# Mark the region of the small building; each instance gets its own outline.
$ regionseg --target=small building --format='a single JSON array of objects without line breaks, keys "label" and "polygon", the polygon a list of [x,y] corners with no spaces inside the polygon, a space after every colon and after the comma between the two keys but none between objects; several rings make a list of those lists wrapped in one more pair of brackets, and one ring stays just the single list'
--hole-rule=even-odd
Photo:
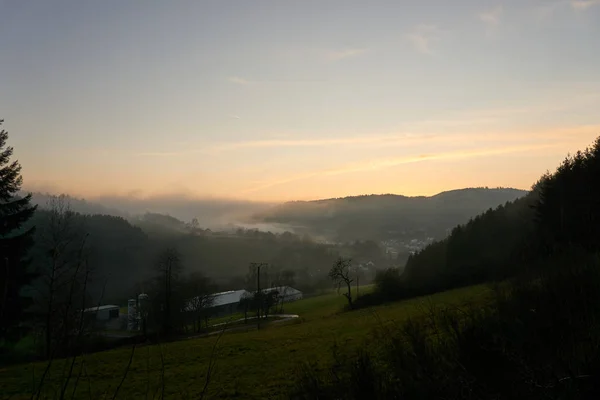
[{"label": "small building", "polygon": [[89,318],[96,317],[92,319],[99,321],[107,321],[113,319],[118,319],[119,315],[120,307],[117,305],[105,305],[84,309],[85,315]]}]

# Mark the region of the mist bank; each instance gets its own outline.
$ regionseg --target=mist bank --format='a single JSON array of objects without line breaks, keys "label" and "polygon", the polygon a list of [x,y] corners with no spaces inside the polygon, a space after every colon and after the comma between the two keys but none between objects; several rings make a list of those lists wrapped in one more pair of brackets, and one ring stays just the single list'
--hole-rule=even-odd
[{"label": "mist bank", "polygon": [[[255,213],[266,211],[277,204],[271,203],[237,200],[212,198],[195,198],[183,195],[170,195],[141,198],[121,196],[105,196],[85,199],[65,194],[73,211],[83,214],[97,214],[123,217],[129,220],[134,220],[139,216],[147,213],[168,215],[186,223],[196,219],[201,227],[216,230],[226,230],[236,226],[251,229],[269,230],[275,233],[290,230],[282,224],[252,223],[249,217]],[[49,193],[33,192],[32,203],[44,209],[52,198],[63,193]]]}]

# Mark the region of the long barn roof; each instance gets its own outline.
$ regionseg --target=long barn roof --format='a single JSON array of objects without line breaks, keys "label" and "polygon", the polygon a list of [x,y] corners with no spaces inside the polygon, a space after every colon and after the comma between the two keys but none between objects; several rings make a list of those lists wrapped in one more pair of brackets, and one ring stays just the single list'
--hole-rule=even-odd
[{"label": "long barn roof", "polygon": [[238,290],[234,291],[231,291],[216,293],[212,295],[214,299],[213,302],[212,307],[215,307],[229,304],[238,303],[245,294],[250,295],[250,293],[245,290]]}]

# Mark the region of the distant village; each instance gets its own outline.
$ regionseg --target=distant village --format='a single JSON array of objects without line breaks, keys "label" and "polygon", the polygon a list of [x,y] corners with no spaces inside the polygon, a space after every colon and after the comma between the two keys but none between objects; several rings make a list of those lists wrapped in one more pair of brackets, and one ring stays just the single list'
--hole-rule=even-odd
[{"label": "distant village", "polygon": [[405,241],[397,239],[390,239],[379,242],[380,246],[384,249],[386,253],[395,258],[401,252],[413,254],[423,249],[435,241],[434,237],[428,237],[425,239],[412,239],[408,241]]}]

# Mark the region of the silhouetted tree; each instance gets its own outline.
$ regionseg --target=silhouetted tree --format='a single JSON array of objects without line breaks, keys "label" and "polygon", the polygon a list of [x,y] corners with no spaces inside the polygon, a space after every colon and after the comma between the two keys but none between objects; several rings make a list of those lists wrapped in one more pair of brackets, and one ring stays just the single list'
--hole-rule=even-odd
[{"label": "silhouetted tree", "polygon": [[[34,275],[28,269],[29,263],[26,258],[27,252],[32,244],[33,227],[23,231],[22,226],[33,214],[36,208],[30,205],[31,195],[20,197],[18,193],[22,186],[21,166],[18,161],[10,161],[13,154],[13,147],[6,147],[8,134],[3,128],[0,132],[0,341],[17,339],[24,327],[22,323],[24,312],[31,302],[31,298],[24,295],[23,289],[33,281]],[[4,121],[0,120],[0,127]]]},{"label": "silhouetted tree", "polygon": [[185,310],[192,318],[192,324],[197,332],[201,331],[202,321],[204,319],[207,326],[208,318],[207,309],[212,306],[214,299],[212,295],[215,289],[209,278],[198,272],[193,272],[187,276],[182,284],[182,288],[181,291],[187,299],[186,301]]},{"label": "silhouetted tree", "polygon": [[58,350],[57,346],[68,336],[76,321],[74,315],[80,303],[74,306],[73,301],[86,294],[80,293],[83,281],[88,274],[86,262],[86,241],[87,237],[75,213],[71,211],[68,198],[64,196],[59,196],[51,199],[48,203],[49,212],[43,214],[42,225],[39,230],[38,243],[45,257],[40,266],[40,278],[35,285],[37,291],[35,312],[39,319],[44,336],[46,356],[50,357],[53,351]]},{"label": "silhouetted tree", "polygon": [[161,324],[163,332],[167,335],[173,334],[173,314],[178,310],[174,303],[174,287],[180,272],[182,271],[182,266],[180,254],[176,249],[170,247],[165,250],[158,256],[156,265],[159,273],[158,277],[159,287],[162,292],[161,297],[162,302],[161,307]]},{"label": "silhouetted tree", "polygon": [[331,280],[339,287],[344,283],[347,287],[347,292],[343,294],[347,299],[350,308],[353,308],[353,303],[351,289],[351,285],[354,280],[350,277],[350,273],[351,259],[346,259],[339,257],[330,270],[328,275]]}]

